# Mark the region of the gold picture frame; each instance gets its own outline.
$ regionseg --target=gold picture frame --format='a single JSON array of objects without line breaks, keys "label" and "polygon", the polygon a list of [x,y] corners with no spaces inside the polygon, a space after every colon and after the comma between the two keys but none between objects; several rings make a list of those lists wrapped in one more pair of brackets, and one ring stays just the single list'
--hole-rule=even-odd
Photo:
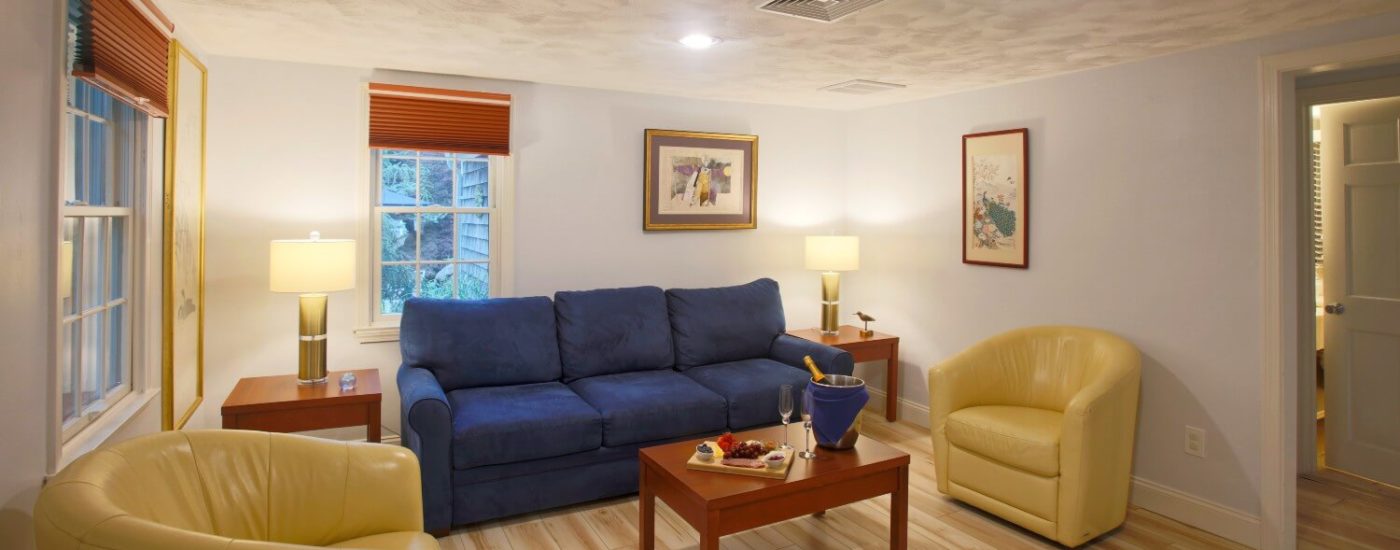
[{"label": "gold picture frame", "polygon": [[[169,54],[169,115],[165,128],[164,226],[163,230],[162,401],[161,421],[163,430],[183,429],[202,402],[204,391],[204,330],[205,318],[204,273],[205,252],[204,245],[205,155],[207,100],[207,68],[178,41],[172,41]],[[184,100],[198,97],[197,109]]]},{"label": "gold picture frame", "polygon": [[645,133],[643,231],[755,229],[757,224],[758,137],[754,135],[647,129]]}]

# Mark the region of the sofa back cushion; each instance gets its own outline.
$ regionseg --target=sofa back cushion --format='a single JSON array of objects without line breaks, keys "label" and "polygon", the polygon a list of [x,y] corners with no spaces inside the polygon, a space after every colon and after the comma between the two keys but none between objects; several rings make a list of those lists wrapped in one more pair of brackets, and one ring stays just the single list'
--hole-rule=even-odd
[{"label": "sofa back cushion", "polygon": [[401,353],[404,364],[431,371],[445,391],[474,387],[510,385],[558,380],[561,375],[554,310],[548,297],[523,298],[501,298],[475,301],[411,299],[405,304],[400,326]]},{"label": "sofa back cushion", "polygon": [[635,371],[671,368],[674,364],[670,325],[665,294],[659,287],[636,287],[630,288],[559,292],[555,294],[555,309],[564,382],[592,376]]},{"label": "sofa back cushion", "polygon": [[785,319],[778,284],[771,279],[764,278],[742,285],[727,287],[700,289],[671,289],[666,292],[674,342],[677,367],[683,370],[693,366],[755,358],[767,357],[773,340],[785,331]]}]

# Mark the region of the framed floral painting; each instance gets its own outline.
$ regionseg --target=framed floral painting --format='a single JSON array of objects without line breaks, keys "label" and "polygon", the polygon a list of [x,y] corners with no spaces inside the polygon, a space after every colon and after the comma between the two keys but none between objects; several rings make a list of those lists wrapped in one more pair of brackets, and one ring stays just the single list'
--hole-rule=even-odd
[{"label": "framed floral painting", "polygon": [[758,138],[752,135],[710,133],[649,129],[645,131],[644,193],[643,230],[683,230],[756,229],[757,166]]},{"label": "framed floral painting", "polygon": [[963,176],[962,180],[963,208],[963,263],[1005,267],[1029,268],[1028,130],[1022,128],[1009,130],[963,135]]}]

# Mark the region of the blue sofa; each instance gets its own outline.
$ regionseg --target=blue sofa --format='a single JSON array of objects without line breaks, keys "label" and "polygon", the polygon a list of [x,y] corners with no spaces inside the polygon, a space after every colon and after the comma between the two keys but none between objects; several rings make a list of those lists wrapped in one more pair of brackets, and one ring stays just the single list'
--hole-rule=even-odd
[{"label": "blue sofa", "polygon": [[850,353],[785,334],[785,321],[777,283],[767,278],[747,284],[724,288],[663,290],[653,287],[560,292],[553,297],[506,298],[476,301],[410,299],[405,305],[400,328],[402,363],[397,378],[402,410],[402,439],[421,462],[426,531],[442,533],[455,526],[632,493],[638,490],[638,448],[656,444],[777,423],[778,386],[789,383],[800,393],[810,377],[801,360],[810,354],[826,372],[850,374],[854,365]]}]

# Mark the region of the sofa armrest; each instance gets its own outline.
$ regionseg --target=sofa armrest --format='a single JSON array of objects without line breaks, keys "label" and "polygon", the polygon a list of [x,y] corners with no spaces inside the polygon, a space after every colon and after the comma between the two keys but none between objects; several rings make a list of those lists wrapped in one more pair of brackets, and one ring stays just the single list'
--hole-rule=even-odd
[{"label": "sofa armrest", "polygon": [[777,361],[806,371],[806,367],[803,361],[804,356],[810,355],[824,373],[829,374],[852,375],[854,368],[853,356],[847,351],[787,334],[780,334],[770,346],[770,358]]},{"label": "sofa armrest", "polygon": [[444,391],[431,371],[402,364],[396,376],[401,400],[401,433],[403,445],[417,455],[421,470],[423,529],[431,533],[445,533],[451,528],[452,516],[451,447],[452,434],[451,411]]}]

